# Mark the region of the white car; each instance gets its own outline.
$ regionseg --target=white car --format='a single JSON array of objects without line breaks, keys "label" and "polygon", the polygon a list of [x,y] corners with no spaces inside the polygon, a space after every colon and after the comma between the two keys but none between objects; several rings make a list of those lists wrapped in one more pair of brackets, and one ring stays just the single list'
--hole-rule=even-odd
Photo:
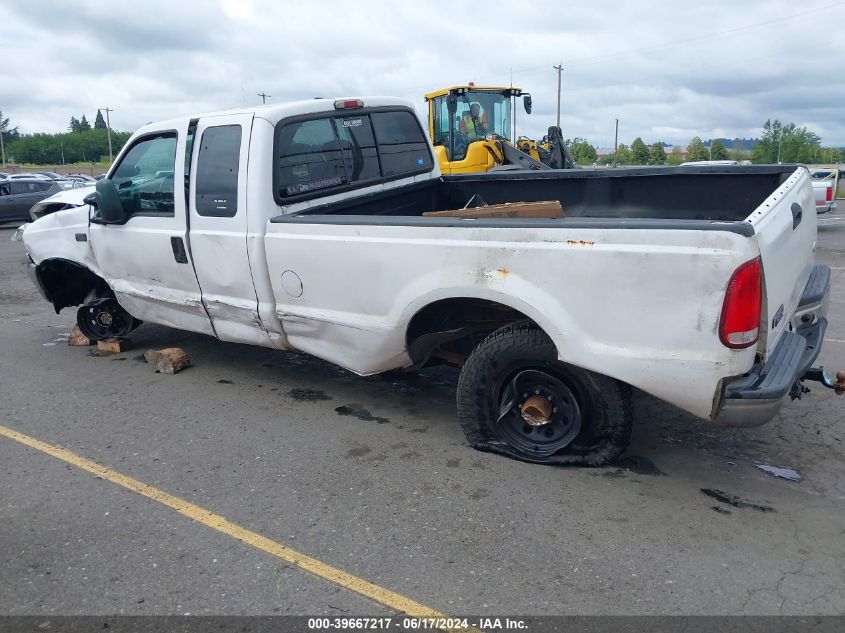
[{"label": "white car", "polygon": [[[76,305],[79,328],[93,339],[125,336],[142,320],[242,343],[309,353],[362,375],[445,362],[461,369],[457,397],[459,422],[472,446],[534,463],[599,465],[620,456],[632,431],[631,389],[638,388],[713,424],[756,425],[773,418],[788,395],[801,396],[801,380],[809,377],[840,388],[828,374],[811,368],[824,340],[831,269],[814,263],[816,216],[809,174],[804,167],[778,166],[519,171],[441,177],[431,146],[410,102],[384,96],[358,99],[321,99],[182,117],[145,126],[133,135],[84,206],[42,216],[23,233],[30,276],[57,310]],[[531,202],[531,218],[508,206],[477,210],[465,207]]]}]

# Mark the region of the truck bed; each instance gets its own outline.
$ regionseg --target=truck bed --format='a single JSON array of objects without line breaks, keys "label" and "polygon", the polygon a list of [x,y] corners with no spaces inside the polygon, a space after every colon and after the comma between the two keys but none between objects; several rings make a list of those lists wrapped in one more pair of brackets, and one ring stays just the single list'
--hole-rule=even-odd
[{"label": "truck bed", "polygon": [[[489,204],[557,200],[562,204],[567,218],[581,218],[702,221],[709,222],[741,222],[796,170],[796,165],[768,165],[764,166],[719,166],[697,167],[502,172],[444,177],[335,203],[313,207],[296,215],[419,217],[425,212],[462,208],[475,194]],[[284,221],[281,216],[273,221]]]}]

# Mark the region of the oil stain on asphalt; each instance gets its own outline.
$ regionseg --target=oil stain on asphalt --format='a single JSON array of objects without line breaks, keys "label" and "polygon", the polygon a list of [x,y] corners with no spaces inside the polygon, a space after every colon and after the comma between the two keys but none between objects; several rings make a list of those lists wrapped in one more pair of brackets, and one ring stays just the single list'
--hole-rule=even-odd
[{"label": "oil stain on asphalt", "polygon": [[375,416],[359,404],[351,403],[349,404],[340,406],[334,409],[338,415],[353,417],[363,421],[373,421],[379,424],[385,424],[390,422],[389,418]]},{"label": "oil stain on asphalt", "polygon": [[302,402],[326,401],[333,399],[322,390],[310,388],[296,388],[287,392],[286,395],[297,401]]},{"label": "oil stain on asphalt", "polygon": [[770,506],[757,504],[746,500],[736,495],[716,489],[703,488],[700,489],[702,493],[719,501],[737,508],[747,508],[754,509],[761,512],[768,513],[773,513],[777,510]]}]

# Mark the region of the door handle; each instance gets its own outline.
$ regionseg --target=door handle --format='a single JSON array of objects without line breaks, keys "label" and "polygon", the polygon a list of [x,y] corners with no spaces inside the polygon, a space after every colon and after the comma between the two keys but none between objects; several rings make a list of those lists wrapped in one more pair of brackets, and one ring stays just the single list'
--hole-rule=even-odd
[{"label": "door handle", "polygon": [[791,210],[793,218],[793,231],[799,225],[802,219],[803,213],[803,209],[799,203],[793,203],[791,206]]},{"label": "door handle", "polygon": [[174,236],[170,238],[173,254],[176,262],[182,264],[188,264],[188,259],[184,243],[181,237]]}]

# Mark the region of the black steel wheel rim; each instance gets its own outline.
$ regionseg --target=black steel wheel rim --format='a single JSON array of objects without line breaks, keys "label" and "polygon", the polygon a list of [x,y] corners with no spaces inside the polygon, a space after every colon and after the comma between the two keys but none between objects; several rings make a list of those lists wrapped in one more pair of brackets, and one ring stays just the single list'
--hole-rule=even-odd
[{"label": "black steel wheel rim", "polygon": [[124,336],[132,329],[133,321],[131,315],[121,308],[114,300],[104,302],[95,306],[83,306],[79,313],[78,325],[85,335],[92,339],[99,340]]},{"label": "black steel wheel rim", "polygon": [[[560,373],[549,367],[537,368],[523,368],[510,374],[503,382],[498,394],[498,416],[493,426],[496,433],[502,441],[526,456],[538,458],[549,457],[569,445],[581,430],[581,412],[576,395]],[[526,421],[521,406],[532,396],[540,396],[548,400],[552,410],[547,423],[535,426]]]}]

